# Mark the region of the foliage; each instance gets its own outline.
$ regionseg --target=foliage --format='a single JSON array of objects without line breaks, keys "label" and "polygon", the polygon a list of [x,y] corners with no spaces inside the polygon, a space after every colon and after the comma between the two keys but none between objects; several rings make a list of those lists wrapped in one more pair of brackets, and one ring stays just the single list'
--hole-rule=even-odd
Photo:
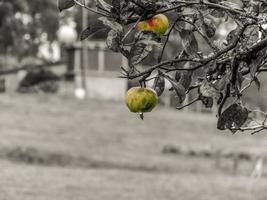
[{"label": "foliage", "polygon": [[[179,103],[183,104],[187,95],[196,92],[197,96],[193,101],[178,108],[179,109],[192,104],[197,101],[201,101],[206,107],[211,108],[217,104],[218,110],[218,128],[222,130],[228,129],[233,132],[250,130],[254,133],[267,129],[266,121],[267,114],[262,112],[263,118],[261,122],[257,122],[249,116],[256,112],[248,108],[243,97],[244,92],[254,83],[260,88],[259,74],[267,71],[266,63],[267,59],[267,31],[263,28],[267,21],[267,2],[262,0],[247,0],[235,1],[213,0],[192,0],[188,1],[180,0],[114,0],[110,1],[100,0],[95,0],[95,9],[87,5],[86,1],[72,0],[59,0],[60,11],[76,5],[101,15],[99,19],[103,22],[103,26],[109,29],[107,40],[108,47],[113,51],[122,53],[129,60],[129,70],[122,66],[122,77],[129,79],[138,79],[141,85],[145,87],[148,80],[155,79],[154,87],[160,95],[164,88],[165,80],[171,83],[173,92],[176,92]],[[157,35],[150,31],[136,30],[138,22],[146,20],[160,13],[168,16],[170,20],[170,26],[168,32],[163,36]],[[143,69],[138,67],[155,48],[158,53],[158,62]],[[233,23],[235,28],[229,32],[223,40],[217,37],[218,24],[223,24]],[[170,38],[174,38],[175,45],[182,47],[177,54],[173,55],[166,60],[163,55],[169,43],[173,42]],[[96,27],[92,25],[82,32],[82,39],[86,38],[96,31]],[[199,40],[204,40],[207,47],[204,51]],[[135,36],[129,40],[130,35]],[[153,75],[158,72],[156,76]]]}]

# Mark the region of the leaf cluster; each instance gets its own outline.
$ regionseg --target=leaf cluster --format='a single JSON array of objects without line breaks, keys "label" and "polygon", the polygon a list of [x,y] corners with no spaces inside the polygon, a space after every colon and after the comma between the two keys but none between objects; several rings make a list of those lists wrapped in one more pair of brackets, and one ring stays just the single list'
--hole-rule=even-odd
[{"label": "leaf cluster", "polygon": [[[265,122],[267,114],[263,113],[264,117],[261,123],[250,117],[251,113],[255,112],[247,107],[244,96],[246,90],[255,83],[260,90],[261,82],[258,77],[262,73],[267,71],[267,29],[267,2],[260,0],[243,0],[238,3],[236,1],[214,0],[116,0],[109,1],[101,0],[95,0],[95,9],[87,6],[86,1],[78,0],[59,0],[59,9],[63,10],[77,5],[101,15],[100,19],[104,26],[95,28],[93,24],[81,33],[81,41],[103,28],[107,28],[109,32],[107,39],[107,45],[113,51],[122,53],[129,60],[129,67],[121,66],[123,78],[132,79],[138,79],[141,85],[145,86],[148,81],[154,79],[154,88],[159,96],[165,91],[165,81],[171,82],[171,92],[176,92],[177,102],[182,105],[176,109],[180,109],[199,101],[207,108],[218,107],[218,129],[222,130],[229,129],[234,133],[238,131],[249,131],[256,132],[267,129]],[[170,21],[170,28],[164,36],[159,36],[150,31],[141,31],[136,29],[138,22],[146,20],[159,13],[167,15]],[[143,68],[139,67],[148,55],[157,52],[157,63]],[[169,44],[177,45],[178,52],[164,59],[164,55]],[[220,37],[220,26],[232,24],[232,27],[224,37]],[[196,98],[191,102],[184,104],[186,96],[195,94]],[[250,126],[249,121],[253,121],[254,125]]]}]

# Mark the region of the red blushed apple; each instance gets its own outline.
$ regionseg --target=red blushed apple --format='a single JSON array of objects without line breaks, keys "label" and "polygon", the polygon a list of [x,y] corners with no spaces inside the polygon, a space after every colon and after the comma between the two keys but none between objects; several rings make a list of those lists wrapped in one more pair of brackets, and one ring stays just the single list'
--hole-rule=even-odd
[{"label": "red blushed apple", "polygon": [[145,21],[142,21],[137,24],[137,28],[140,30],[143,30],[152,31],[160,36],[164,35],[167,30],[169,26],[169,21],[167,17],[163,14],[158,14],[149,19]]}]

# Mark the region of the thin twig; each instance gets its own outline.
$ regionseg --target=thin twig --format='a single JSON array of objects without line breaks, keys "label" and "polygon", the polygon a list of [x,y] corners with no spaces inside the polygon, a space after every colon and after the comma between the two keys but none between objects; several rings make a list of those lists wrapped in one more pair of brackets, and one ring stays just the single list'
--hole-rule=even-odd
[{"label": "thin twig", "polygon": [[163,47],[160,54],[158,58],[158,62],[159,64],[162,60],[165,49],[167,44],[169,40],[170,35],[176,24],[179,19],[179,18],[175,20],[171,26],[171,27],[168,32],[166,38],[165,42],[164,43]]},{"label": "thin twig", "polygon": [[81,3],[77,0],[73,0],[77,6],[78,5],[81,6],[81,7],[86,9],[94,13],[107,17],[108,17],[110,16],[106,14],[93,9],[87,6],[85,5],[87,4],[83,4]]},{"label": "thin twig", "polygon": [[127,37],[136,27],[141,20],[145,14],[145,13],[141,16],[140,17],[137,21],[128,31],[124,36],[122,39],[122,42],[124,42],[124,41]]},{"label": "thin twig", "polygon": [[184,105],[180,107],[176,107],[176,109],[180,110],[191,105],[200,100],[200,97],[198,97],[196,98],[187,104]]}]

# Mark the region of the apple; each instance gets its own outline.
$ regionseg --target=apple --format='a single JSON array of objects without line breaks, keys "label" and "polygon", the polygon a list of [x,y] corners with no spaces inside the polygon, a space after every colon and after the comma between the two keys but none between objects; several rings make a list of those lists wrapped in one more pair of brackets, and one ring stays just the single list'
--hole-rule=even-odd
[{"label": "apple", "polygon": [[130,111],[136,113],[140,113],[149,112],[153,110],[157,104],[158,102],[158,97],[156,93],[153,89],[149,88],[138,87],[134,87],[128,90],[125,98],[125,102]]},{"label": "apple", "polygon": [[152,31],[160,36],[163,36],[167,30],[169,26],[169,21],[167,17],[163,14],[158,14],[145,21],[142,21],[137,24],[137,27],[139,30],[143,30]]}]

